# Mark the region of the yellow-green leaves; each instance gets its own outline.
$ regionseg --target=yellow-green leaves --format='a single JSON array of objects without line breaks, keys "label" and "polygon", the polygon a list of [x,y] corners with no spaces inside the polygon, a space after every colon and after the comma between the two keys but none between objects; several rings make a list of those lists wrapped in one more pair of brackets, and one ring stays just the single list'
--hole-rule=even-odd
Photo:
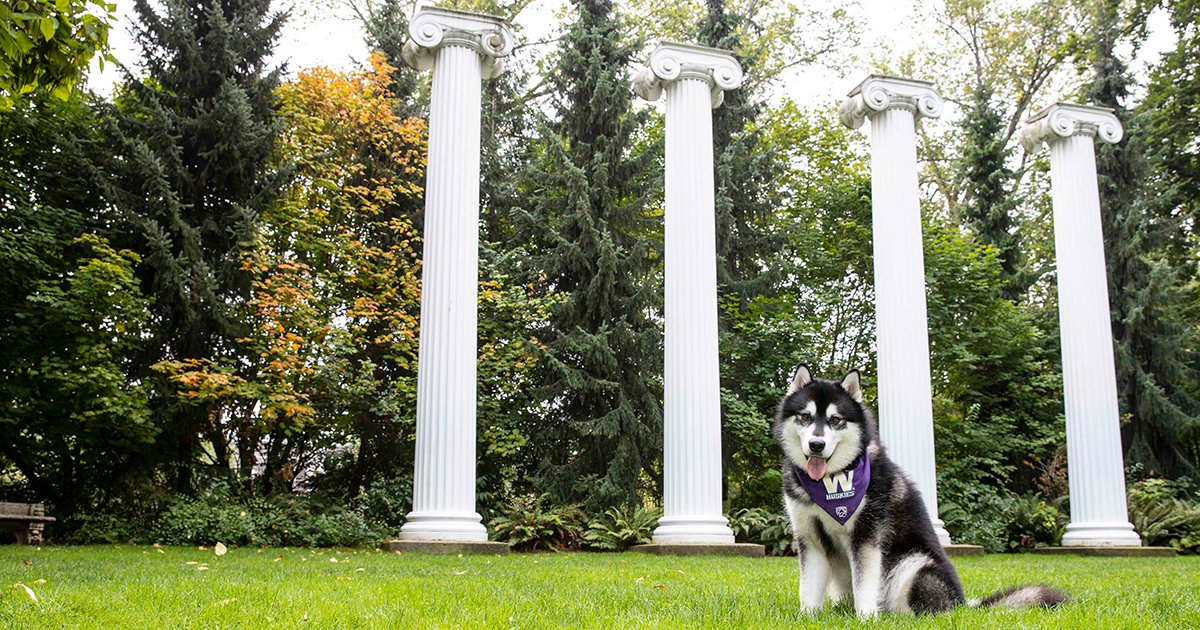
[{"label": "yellow-green leaves", "polygon": [[42,88],[58,98],[65,100],[73,87],[80,79],[94,56],[100,54],[102,59],[115,61],[107,51],[109,27],[115,18],[116,6],[99,0],[16,0],[0,4],[0,111],[10,108],[18,97]]}]

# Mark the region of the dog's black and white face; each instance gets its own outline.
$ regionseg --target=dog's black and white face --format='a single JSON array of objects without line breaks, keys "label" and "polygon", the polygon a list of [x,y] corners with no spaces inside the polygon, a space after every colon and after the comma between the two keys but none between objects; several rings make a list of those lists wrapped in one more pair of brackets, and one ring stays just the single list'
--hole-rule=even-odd
[{"label": "dog's black and white face", "polygon": [[787,393],[777,411],[774,432],[786,456],[798,467],[806,471],[810,478],[816,480],[848,468],[869,445],[874,433],[868,414],[862,403],[862,391],[858,371],[851,371],[840,383],[814,379],[808,367],[803,365],[798,368]]}]

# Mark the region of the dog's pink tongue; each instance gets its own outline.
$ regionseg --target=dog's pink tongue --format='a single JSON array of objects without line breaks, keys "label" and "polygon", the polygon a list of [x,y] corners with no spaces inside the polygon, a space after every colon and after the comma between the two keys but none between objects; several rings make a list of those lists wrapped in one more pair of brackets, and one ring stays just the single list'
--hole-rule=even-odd
[{"label": "dog's pink tongue", "polygon": [[816,480],[821,480],[826,474],[827,459],[816,457],[809,457],[807,461],[807,472],[811,479]]}]

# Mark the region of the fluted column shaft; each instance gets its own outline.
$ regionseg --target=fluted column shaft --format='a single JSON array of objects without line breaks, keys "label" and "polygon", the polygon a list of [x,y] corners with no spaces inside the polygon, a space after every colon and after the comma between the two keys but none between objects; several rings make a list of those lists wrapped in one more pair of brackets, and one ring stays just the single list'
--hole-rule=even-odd
[{"label": "fluted column shaft", "polygon": [[493,21],[459,13],[418,14],[412,25],[414,41],[429,46],[421,50],[410,48],[406,55],[419,67],[433,67],[433,77],[430,104],[419,352],[418,361],[416,435],[413,506],[400,533],[401,540],[486,541],[488,535],[475,508],[476,464],[476,374],[481,82],[485,75],[479,33],[462,30],[481,22],[483,28],[491,27]]},{"label": "fluted column shaft", "polygon": [[[667,111],[666,116],[665,304],[664,415],[664,516],[655,535],[655,542],[675,542],[684,537],[693,542],[733,542],[733,536],[722,513],[720,413],[716,284],[716,263],[712,121],[709,84],[699,79],[682,79],[666,86]],[[672,535],[672,523],[678,521],[687,531]]]},{"label": "fluted column shaft", "polygon": [[1044,139],[1051,147],[1051,178],[1058,281],[1060,329],[1063,363],[1071,521],[1061,542],[1065,546],[1140,546],[1140,539],[1128,520],[1112,337],[1093,135],[1098,133],[1109,142],[1120,141],[1120,122],[1105,110],[1060,104],[1034,115],[1023,131],[1023,140],[1036,149]]},{"label": "fluted column shaft", "polygon": [[[655,544],[699,543],[734,543],[734,536],[722,511],[721,421],[717,305],[714,173],[712,107],[721,100],[715,95],[740,83],[741,71],[727,51],[664,43],[651,55],[651,61],[637,84],[640,94],[654,101],[665,83],[666,99],[665,252],[664,470],[664,513],[653,535]],[[718,88],[713,72],[726,72]]]},{"label": "fluted column shaft", "polygon": [[880,438],[894,461],[908,473],[920,491],[940,542],[947,545],[951,541],[938,514],[927,312],[916,147],[916,116],[936,117],[941,111],[941,100],[928,83],[872,76],[853,91],[842,111],[842,122],[855,129],[868,117],[871,123],[873,233]]}]

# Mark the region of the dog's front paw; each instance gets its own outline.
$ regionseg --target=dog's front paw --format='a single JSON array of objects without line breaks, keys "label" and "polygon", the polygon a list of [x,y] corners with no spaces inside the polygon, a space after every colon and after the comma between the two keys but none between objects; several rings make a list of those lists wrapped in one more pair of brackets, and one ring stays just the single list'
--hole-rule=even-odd
[{"label": "dog's front paw", "polygon": [[822,604],[807,604],[802,602],[800,608],[802,614],[809,616],[814,616],[819,613],[822,607]]},{"label": "dog's front paw", "polygon": [[879,615],[880,611],[878,607],[856,607],[856,612],[858,617],[863,620],[869,620],[877,618]]}]

